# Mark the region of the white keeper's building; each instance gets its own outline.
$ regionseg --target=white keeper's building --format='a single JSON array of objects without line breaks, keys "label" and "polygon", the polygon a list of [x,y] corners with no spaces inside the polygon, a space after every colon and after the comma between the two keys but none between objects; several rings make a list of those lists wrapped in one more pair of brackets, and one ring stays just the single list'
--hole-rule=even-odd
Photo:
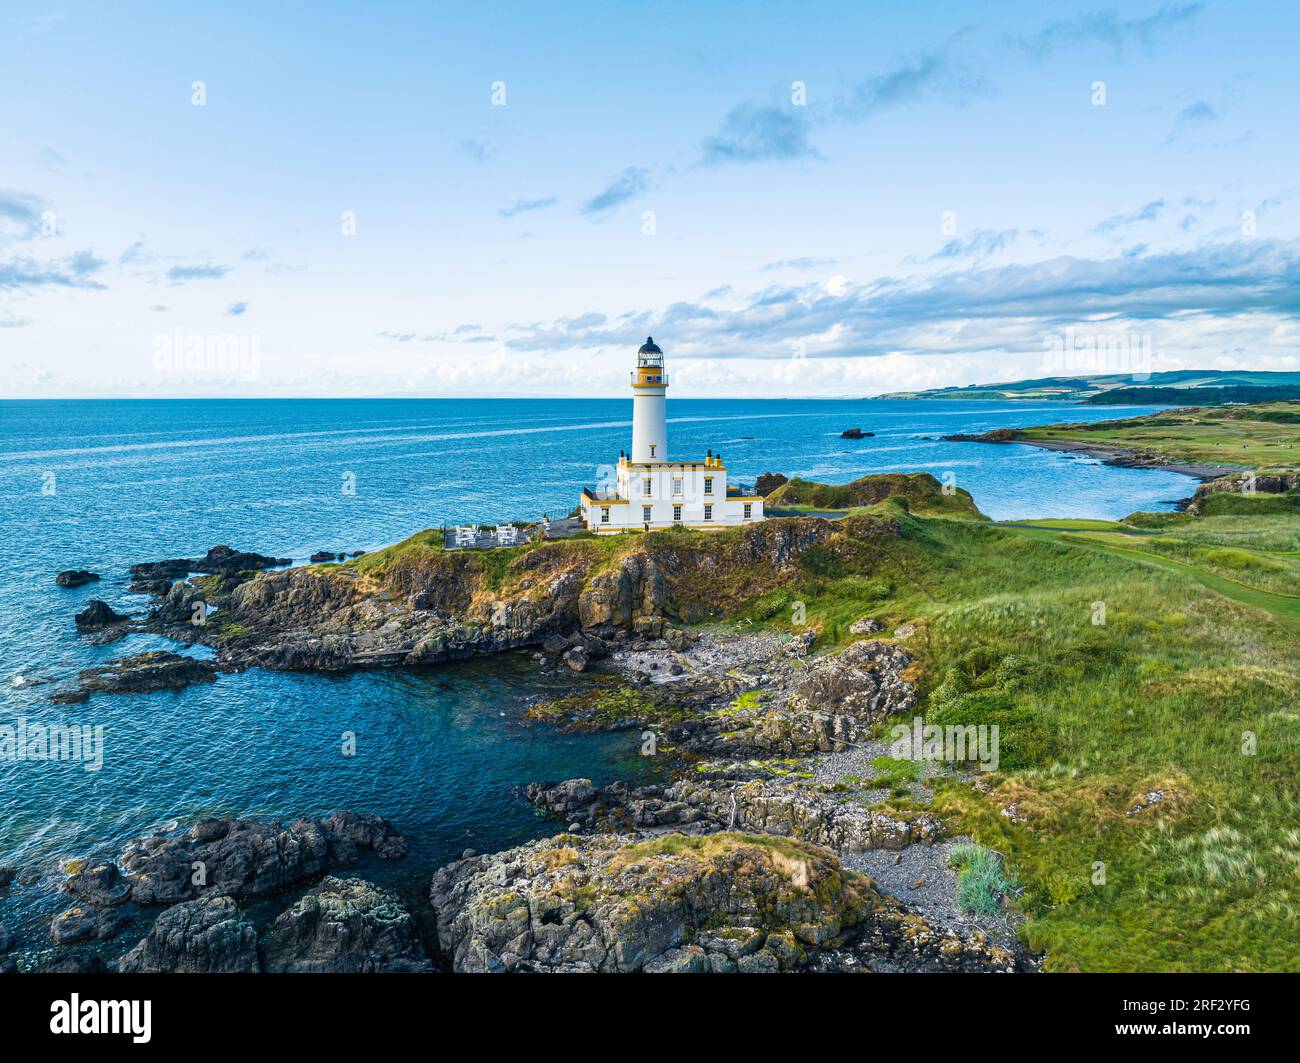
[{"label": "white keeper's building", "polygon": [[638,352],[636,366],[631,378],[633,397],[633,428],[631,456],[621,453],[617,465],[603,469],[596,487],[583,488],[579,512],[586,528],[597,533],[614,533],[682,525],[700,529],[735,526],[764,520],[763,498],[738,486],[728,486],[728,471],[720,456],[710,451],[702,461],[674,461],[669,459],[666,428],[666,391],[668,384],[661,351],[650,336]]}]

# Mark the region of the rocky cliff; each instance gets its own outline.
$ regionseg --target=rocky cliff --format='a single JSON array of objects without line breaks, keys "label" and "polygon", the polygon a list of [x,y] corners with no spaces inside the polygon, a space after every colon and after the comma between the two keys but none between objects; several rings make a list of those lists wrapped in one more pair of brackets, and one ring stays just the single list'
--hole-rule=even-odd
[{"label": "rocky cliff", "polygon": [[177,639],[215,646],[224,665],[331,670],[371,665],[432,664],[532,645],[580,631],[608,634],[648,617],[688,622],[729,614],[789,577],[810,548],[849,549],[856,540],[888,540],[900,535],[896,520],[865,515],[836,523],[816,518],[788,518],[709,533],[676,530],[605,540],[566,540],[493,551],[446,551],[427,545],[427,534],[348,564],[263,572],[235,581],[217,574],[171,585],[143,627]]}]

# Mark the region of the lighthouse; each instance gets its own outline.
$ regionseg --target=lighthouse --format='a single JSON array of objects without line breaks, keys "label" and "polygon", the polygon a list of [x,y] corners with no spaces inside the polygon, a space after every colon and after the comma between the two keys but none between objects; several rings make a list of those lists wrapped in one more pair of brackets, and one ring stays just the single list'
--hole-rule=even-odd
[{"label": "lighthouse", "polygon": [[669,459],[667,443],[666,393],[668,384],[663,352],[650,336],[638,350],[631,378],[633,409],[631,454],[620,453],[617,464],[597,470],[597,486],[582,489],[578,510],[585,527],[599,535],[679,526],[700,529],[730,527],[764,520],[763,498],[744,486],[728,482],[728,470],[720,454],[710,450],[702,460],[684,461]]},{"label": "lighthouse", "polygon": [[667,376],[664,370],[662,350],[654,342],[652,337],[647,337],[646,343],[638,349],[636,366],[631,375],[633,406],[632,461],[641,463],[667,460],[666,407]]}]

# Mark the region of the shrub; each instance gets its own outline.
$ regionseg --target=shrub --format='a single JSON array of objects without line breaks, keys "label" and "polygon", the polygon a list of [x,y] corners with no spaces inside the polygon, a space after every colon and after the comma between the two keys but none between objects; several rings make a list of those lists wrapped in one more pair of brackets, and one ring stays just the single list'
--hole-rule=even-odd
[{"label": "shrub", "polygon": [[998,914],[1001,909],[1001,896],[1011,894],[1013,886],[1004,873],[1001,857],[996,852],[975,844],[954,846],[948,856],[949,864],[957,869],[956,903],[961,911],[974,914]]}]

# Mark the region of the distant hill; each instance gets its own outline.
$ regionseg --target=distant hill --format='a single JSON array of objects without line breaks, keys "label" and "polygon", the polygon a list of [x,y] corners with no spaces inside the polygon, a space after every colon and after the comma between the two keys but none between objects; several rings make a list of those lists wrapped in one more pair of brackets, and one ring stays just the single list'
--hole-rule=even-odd
[{"label": "distant hill", "polygon": [[[1300,397],[1300,372],[1180,370],[1150,373],[1145,379],[1137,379],[1131,374],[1047,377],[1013,382],[883,394],[879,399],[925,399],[929,400],[1000,401],[1012,400],[1110,403],[1115,404],[1163,404],[1212,405],[1230,401],[1249,402]],[[1267,395],[1258,389],[1269,389]]]}]

